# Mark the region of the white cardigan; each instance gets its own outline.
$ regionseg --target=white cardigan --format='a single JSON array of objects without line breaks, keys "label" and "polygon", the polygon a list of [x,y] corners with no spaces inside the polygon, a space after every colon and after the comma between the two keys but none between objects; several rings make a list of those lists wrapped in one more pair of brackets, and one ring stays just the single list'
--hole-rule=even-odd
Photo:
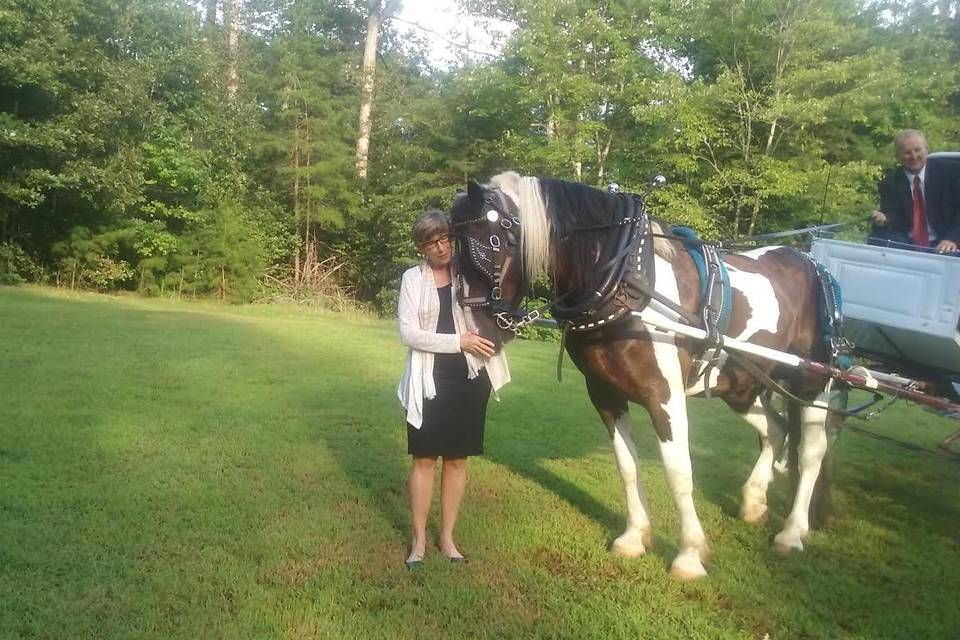
[{"label": "white cardigan", "polygon": [[[440,307],[432,269],[425,263],[409,269],[403,274],[398,303],[398,318],[401,341],[408,349],[404,372],[397,391],[398,398],[406,411],[406,421],[418,429],[422,424],[423,398],[432,399],[436,394],[433,371],[435,353],[457,353],[461,351],[460,334],[477,328],[470,309],[463,310],[457,302],[457,283],[455,278],[451,285],[452,308],[456,334],[440,334],[435,331],[439,317]],[[485,367],[496,397],[496,391],[510,381],[510,375],[505,354],[502,348],[499,353],[488,359],[483,359],[465,352],[469,378],[475,378]]]}]

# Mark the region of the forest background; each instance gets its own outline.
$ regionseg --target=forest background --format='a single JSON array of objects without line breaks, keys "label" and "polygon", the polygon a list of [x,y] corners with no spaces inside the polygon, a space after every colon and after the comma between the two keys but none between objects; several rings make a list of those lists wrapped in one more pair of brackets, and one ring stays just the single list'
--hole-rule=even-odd
[{"label": "forest background", "polygon": [[392,314],[399,274],[417,258],[408,236],[411,221],[426,208],[448,209],[457,188],[507,169],[635,190],[661,172],[670,182],[653,196],[652,210],[667,221],[691,225],[706,237],[729,237],[865,216],[874,206],[876,179],[893,162],[892,137],[903,127],[924,129],[933,149],[960,149],[960,2],[953,0],[461,0],[463,11],[516,24],[497,57],[479,56],[464,47],[458,65],[434,68],[425,42],[397,29],[398,1],[360,0],[0,0],[0,284],[43,282],[63,287],[137,291],[147,295],[213,297],[236,302],[283,299],[337,307],[358,304]]}]

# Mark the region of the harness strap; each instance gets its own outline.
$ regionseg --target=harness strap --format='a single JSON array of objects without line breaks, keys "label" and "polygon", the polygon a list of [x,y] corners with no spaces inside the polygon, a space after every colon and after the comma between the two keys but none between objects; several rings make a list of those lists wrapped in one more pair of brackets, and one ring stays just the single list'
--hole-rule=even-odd
[{"label": "harness strap", "polygon": [[[622,316],[626,309],[617,304],[613,314],[601,310],[610,304],[616,294],[624,276],[629,258],[638,245],[642,246],[650,234],[650,226],[649,219],[643,212],[642,200],[635,196],[622,195],[620,209],[623,215],[620,221],[598,227],[603,228],[619,227],[620,231],[614,243],[605,242],[595,270],[597,276],[591,284],[585,288],[585,294],[574,300],[568,306],[559,304],[560,297],[551,305],[552,314],[559,322],[571,325],[574,330],[582,330],[595,327],[597,323],[602,324]],[[573,291],[568,291],[564,297],[571,295]],[[590,229],[586,227],[575,231],[582,231]],[[646,244],[651,245],[653,240],[648,240]],[[593,321],[594,316],[598,317],[598,321]]]},{"label": "harness strap", "polygon": [[[742,368],[764,386],[771,389],[788,400],[804,407],[813,407],[822,408],[822,405],[800,398],[788,390],[781,384],[766,373],[757,365],[746,357],[721,345],[721,349],[725,351],[731,361]],[[696,326],[700,324],[700,318],[680,306],[656,291],[648,290],[644,292],[653,300],[657,301],[676,313],[690,326]],[[856,413],[842,409],[829,409],[835,413],[848,417],[857,417]],[[875,397],[880,395],[874,391]],[[706,383],[709,384],[709,377]]]}]

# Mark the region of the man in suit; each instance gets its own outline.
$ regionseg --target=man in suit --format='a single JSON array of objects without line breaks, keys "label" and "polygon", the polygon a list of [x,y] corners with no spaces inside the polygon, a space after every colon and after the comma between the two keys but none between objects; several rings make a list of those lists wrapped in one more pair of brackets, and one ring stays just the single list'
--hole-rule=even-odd
[{"label": "man in suit", "polygon": [[919,130],[906,129],[895,138],[895,152],[900,168],[890,171],[878,184],[880,208],[871,214],[875,225],[871,235],[871,243],[880,244],[886,241],[933,248],[940,253],[955,253],[960,245],[960,167],[946,159],[927,159],[928,149],[926,139]]}]

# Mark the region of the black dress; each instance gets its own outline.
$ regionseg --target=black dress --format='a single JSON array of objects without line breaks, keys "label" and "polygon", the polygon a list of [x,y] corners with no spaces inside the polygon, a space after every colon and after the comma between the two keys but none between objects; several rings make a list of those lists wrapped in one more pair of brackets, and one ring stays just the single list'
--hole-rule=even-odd
[{"label": "black dress", "polygon": [[[462,352],[434,354],[433,374],[437,395],[432,399],[425,399],[423,406],[423,421],[419,430],[407,423],[408,453],[416,457],[437,457],[457,458],[482,455],[486,406],[488,401],[491,387],[486,371],[482,369],[476,378],[469,380],[466,360]],[[440,304],[440,312],[436,329],[437,333],[451,334],[455,332],[452,310],[451,284],[437,288]]]}]

